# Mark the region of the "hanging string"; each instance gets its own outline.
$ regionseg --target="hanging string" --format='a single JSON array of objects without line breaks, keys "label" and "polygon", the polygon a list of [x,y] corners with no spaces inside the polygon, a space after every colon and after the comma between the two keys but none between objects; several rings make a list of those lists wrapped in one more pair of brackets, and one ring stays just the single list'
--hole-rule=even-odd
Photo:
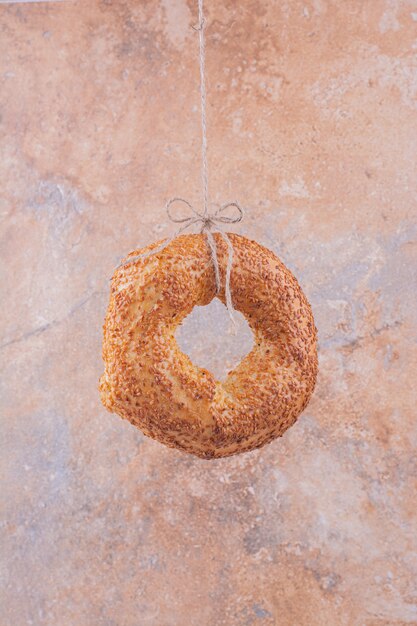
[{"label": "hanging string", "polygon": [[208,186],[208,170],[207,147],[207,123],[206,102],[205,59],[205,19],[203,9],[203,0],[198,0],[199,22],[198,27],[192,27],[199,32],[199,57],[200,79],[201,120],[202,132],[202,173],[203,195],[203,200],[204,214],[208,216],[208,205],[209,201]]},{"label": "hanging string", "polygon": [[[203,7],[203,0],[198,0],[198,25],[192,28],[199,33],[200,102],[201,113],[202,147],[201,145],[202,168],[203,212],[199,211],[185,199],[181,197],[175,197],[169,200],[165,206],[168,217],[172,222],[184,224],[175,233],[161,244],[149,252],[131,256],[119,265],[118,268],[125,266],[158,253],[165,249],[174,239],[193,225],[201,223],[200,233],[205,233],[209,247],[215,275],[216,292],[220,293],[221,287],[220,272],[216,244],[213,232],[218,232],[226,244],[228,252],[227,263],[225,273],[225,296],[227,311],[235,327],[234,309],[231,292],[231,274],[233,262],[233,246],[229,236],[218,227],[224,224],[239,223],[243,218],[243,210],[236,201],[230,202],[223,205],[213,213],[209,213],[209,197],[207,145],[207,123],[205,53],[205,28],[206,24]],[[179,202],[185,204],[191,212],[188,216],[175,216],[172,206]]]}]

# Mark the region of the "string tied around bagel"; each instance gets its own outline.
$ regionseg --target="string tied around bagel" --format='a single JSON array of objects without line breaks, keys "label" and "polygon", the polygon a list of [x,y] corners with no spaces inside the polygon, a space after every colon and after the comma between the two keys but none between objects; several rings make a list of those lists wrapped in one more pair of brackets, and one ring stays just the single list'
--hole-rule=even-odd
[{"label": "string tied around bagel", "polygon": [[[243,217],[243,210],[237,202],[230,202],[223,205],[213,212],[209,212],[209,198],[207,144],[206,84],[205,75],[205,36],[206,22],[203,10],[203,0],[198,0],[198,10],[199,16],[198,25],[191,27],[199,34],[199,59],[202,143],[201,147],[202,167],[203,212],[200,212],[182,197],[175,197],[169,200],[165,206],[169,219],[175,223],[182,224],[176,233],[150,252],[130,257],[117,267],[121,267],[155,254],[163,250],[180,234],[195,224],[201,224],[200,232],[206,235],[210,251],[215,274],[216,293],[220,293],[221,285],[220,274],[216,243],[213,232],[218,232],[226,244],[228,249],[227,263],[225,273],[225,296],[226,306],[233,325],[233,332],[236,332],[236,325],[230,285],[233,257],[233,247],[229,237],[221,228],[221,225],[239,223]],[[172,206],[176,203],[182,203],[186,205],[191,213],[186,216],[177,216],[173,214]],[[234,211],[231,215],[230,210]]]},{"label": "string tied around bagel", "polygon": [[[204,212],[200,212],[182,197],[174,197],[166,203],[165,208],[169,219],[173,222],[182,225],[173,235],[152,251],[130,257],[118,265],[118,269],[139,260],[152,256],[164,250],[174,239],[194,225],[201,224],[200,232],[206,236],[210,251],[215,275],[216,293],[220,293],[221,287],[220,272],[216,242],[212,232],[218,232],[227,245],[228,253],[225,275],[225,293],[226,307],[233,325],[235,326],[234,309],[230,285],[234,251],[230,238],[218,225],[239,223],[243,218],[243,210],[236,201],[230,202],[220,206],[214,213],[209,213],[206,205]],[[188,216],[175,215],[172,206],[179,202],[185,204],[191,212]]]}]

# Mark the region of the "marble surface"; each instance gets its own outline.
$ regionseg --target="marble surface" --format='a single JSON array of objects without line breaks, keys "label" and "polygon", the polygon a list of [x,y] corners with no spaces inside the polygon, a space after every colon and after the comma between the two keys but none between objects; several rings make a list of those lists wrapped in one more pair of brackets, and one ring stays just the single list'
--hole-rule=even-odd
[{"label": "marble surface", "polygon": [[[267,626],[395,626],[417,624],[416,422],[415,413],[416,319],[417,2],[413,0],[206,1],[211,191],[214,202],[238,199],[248,210],[238,230],[274,250],[297,276],[313,306],[320,339],[320,373],[314,397],[299,421],[284,437],[259,451],[209,463],[156,444],[101,406],[96,384],[101,373],[101,326],[108,299],[109,275],[126,251],[173,232],[162,208],[167,197],[180,194],[197,203],[200,199],[198,77],[195,3],[188,0],[67,1],[63,3],[0,5],[1,347],[2,590],[0,600],[3,626]],[[251,338],[247,333],[240,343],[228,335],[224,310],[214,304],[189,319],[178,338],[186,351],[221,375],[249,349]],[[207,335],[197,332],[201,320]]]}]

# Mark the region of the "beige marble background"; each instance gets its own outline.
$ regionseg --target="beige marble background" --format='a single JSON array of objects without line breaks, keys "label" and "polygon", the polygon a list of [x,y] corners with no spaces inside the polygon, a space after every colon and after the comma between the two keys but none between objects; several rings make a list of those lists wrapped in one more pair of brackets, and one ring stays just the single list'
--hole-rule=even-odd
[{"label": "beige marble background", "polygon": [[[198,76],[195,2],[183,0],[71,0],[53,5],[0,5],[1,361],[2,572],[1,623],[7,626],[314,626],[322,625],[395,626],[417,624],[416,424],[415,409],[416,325],[417,2],[409,0],[241,0],[206,0],[208,21],[209,129],[212,197],[217,203],[236,198],[248,208],[240,231],[273,249],[297,275],[313,306],[320,337],[320,373],[315,395],[299,421],[282,439],[254,453],[210,463],[164,448],[101,407],[96,384],[101,371],[101,327],[108,297],[108,278],[120,258],[129,250],[173,232],[162,209],[166,198],[180,193],[196,203],[200,198]],[[224,310],[214,304],[182,328],[180,342],[199,363],[203,361],[221,375],[251,346],[249,333],[238,343],[228,334]]]}]

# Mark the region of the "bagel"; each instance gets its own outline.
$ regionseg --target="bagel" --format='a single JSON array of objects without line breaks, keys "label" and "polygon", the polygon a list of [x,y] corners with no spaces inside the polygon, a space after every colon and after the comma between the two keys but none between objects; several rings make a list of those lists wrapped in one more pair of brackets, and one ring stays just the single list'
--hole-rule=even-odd
[{"label": "bagel", "polygon": [[[254,348],[221,383],[209,371],[196,366],[179,348],[175,339],[175,330],[196,305],[207,305],[216,295],[225,304],[224,288],[217,294],[211,253],[204,234],[179,235],[160,252],[149,254],[163,242],[158,242],[129,254],[127,259],[144,253],[150,255],[116,269],[112,279],[110,301],[104,325],[103,356],[105,370],[99,385],[103,406],[130,422],[145,434],[168,446],[177,448],[205,459],[224,457],[258,448],[280,436],[294,423],[307,404],[314,389],[317,372],[316,328],[310,306],[296,279],[272,251],[245,237],[228,233],[234,252],[231,276],[231,290],[234,307],[244,315],[254,335]],[[223,239],[215,233],[222,286],[224,282],[228,251]]]}]

